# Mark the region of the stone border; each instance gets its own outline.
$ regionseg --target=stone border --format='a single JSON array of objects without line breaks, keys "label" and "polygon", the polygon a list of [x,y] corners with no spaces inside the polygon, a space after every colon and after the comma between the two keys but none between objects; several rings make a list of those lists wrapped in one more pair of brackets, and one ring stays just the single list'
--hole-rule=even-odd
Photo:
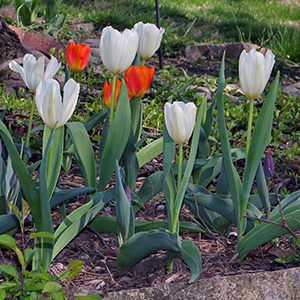
[{"label": "stone border", "polygon": [[190,285],[183,283],[176,283],[146,288],[126,290],[109,293],[102,299],[109,300],[165,300],[213,300],[255,300],[259,299],[264,300],[292,300],[300,299],[300,267],[289,269],[271,272],[251,273],[229,276],[218,276],[207,279],[201,279],[195,283]]}]

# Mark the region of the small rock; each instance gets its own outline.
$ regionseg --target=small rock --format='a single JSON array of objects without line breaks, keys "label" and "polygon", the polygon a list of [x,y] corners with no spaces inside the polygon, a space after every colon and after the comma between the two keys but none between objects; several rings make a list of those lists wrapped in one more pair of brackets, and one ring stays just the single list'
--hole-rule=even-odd
[{"label": "small rock", "polygon": [[86,32],[90,32],[94,31],[94,25],[91,23],[83,23],[81,24],[75,24],[74,27],[76,29],[80,30],[80,29]]},{"label": "small rock", "polygon": [[165,208],[165,206],[163,205],[158,205],[157,207],[157,211],[163,211]]},{"label": "small rock", "polygon": [[283,92],[289,94],[293,96],[298,96],[300,93],[300,82],[290,85],[287,86],[283,88]]},{"label": "small rock", "polygon": [[90,256],[87,254],[83,254],[79,256],[78,259],[84,261],[86,261],[90,259]]}]

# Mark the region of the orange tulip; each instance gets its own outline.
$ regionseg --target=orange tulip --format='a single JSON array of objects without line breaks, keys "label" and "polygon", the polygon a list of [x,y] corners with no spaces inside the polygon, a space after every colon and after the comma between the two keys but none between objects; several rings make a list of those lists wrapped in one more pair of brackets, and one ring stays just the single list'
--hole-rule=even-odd
[{"label": "orange tulip", "polygon": [[71,70],[78,72],[83,70],[87,65],[90,55],[90,49],[91,51],[90,45],[86,44],[86,45],[79,43],[75,45],[75,42],[70,42],[67,47],[66,56],[66,60],[68,65]]},{"label": "orange tulip", "polygon": [[[109,107],[110,107],[111,103],[112,85],[112,81],[108,84],[107,80],[104,84],[104,101],[106,106]],[[116,108],[117,104],[117,98],[120,92],[121,85],[121,81],[118,79],[116,79],[114,103],[114,108]],[[129,94],[129,100],[132,98]]]},{"label": "orange tulip", "polygon": [[146,92],[149,88],[153,78],[155,70],[153,66],[150,68],[146,66],[132,66],[132,65],[126,70],[125,75],[125,82],[127,87],[128,93],[132,96],[142,97]]}]

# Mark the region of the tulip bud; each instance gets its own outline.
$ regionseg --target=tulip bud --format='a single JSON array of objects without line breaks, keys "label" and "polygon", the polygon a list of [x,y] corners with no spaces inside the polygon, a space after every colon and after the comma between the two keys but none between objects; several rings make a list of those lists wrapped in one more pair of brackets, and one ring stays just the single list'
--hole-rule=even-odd
[{"label": "tulip bud", "polygon": [[269,49],[266,53],[266,56],[252,48],[248,53],[244,49],[241,54],[239,60],[239,77],[241,86],[244,93],[247,97],[253,99],[259,97],[263,91],[269,79],[273,67],[275,62],[275,56]]},{"label": "tulip bud", "polygon": [[153,66],[150,68],[146,66],[132,66],[132,65],[126,70],[125,75],[125,82],[127,87],[128,93],[132,96],[142,97],[147,91],[149,88],[151,84],[154,74],[155,70]]},{"label": "tulip bud", "polygon": [[79,43],[75,45],[75,42],[70,42],[67,47],[66,56],[66,60],[68,65],[71,70],[78,72],[83,70],[87,65],[90,55],[90,49],[91,51],[90,45],[86,44],[86,45]]},{"label": "tulip bud", "polygon": [[266,179],[270,179],[272,175],[273,177],[275,173],[275,169],[274,162],[271,156],[267,151],[265,156],[263,169]]},{"label": "tulip bud", "polygon": [[178,101],[171,104],[166,102],[164,109],[165,115],[165,119],[166,127],[170,136],[175,142],[179,144],[183,144],[188,141],[192,134],[195,125],[196,113],[197,109],[194,103],[190,102],[186,104],[180,101]]},{"label": "tulip bud", "polygon": [[158,29],[154,24],[148,23],[144,24],[143,22],[140,22],[136,24],[135,23],[134,28],[137,32],[139,37],[139,41],[138,50],[139,54],[142,59],[147,59],[153,56],[153,54],[157,51],[160,46],[162,38],[162,36],[165,31],[163,28]]},{"label": "tulip bud", "polygon": [[59,83],[53,79],[48,79],[47,81],[41,82],[37,88],[36,95],[35,99],[38,111],[45,124],[51,129],[53,129],[56,123],[56,129],[62,127],[69,119],[73,113],[75,109],[77,102],[80,86],[73,79],[69,79],[65,85],[63,90],[64,92],[62,101]]},{"label": "tulip bud", "polygon": [[129,186],[130,185],[126,185],[125,190],[125,192],[130,204],[131,204],[131,192]]},{"label": "tulip bud", "polygon": [[31,54],[26,54],[23,59],[23,68],[15,61],[11,61],[9,65],[10,69],[20,74],[26,85],[31,91],[36,91],[37,87],[41,81],[47,80],[49,78],[53,78],[60,68],[62,63],[59,63],[55,57],[52,57],[48,63],[46,70],[44,70],[45,58],[44,56],[39,57],[38,60]]},{"label": "tulip bud", "polygon": [[103,62],[105,66],[112,74],[116,74],[124,72],[132,63],[135,57],[137,51],[138,43],[139,38],[137,32],[133,29],[126,29],[121,33],[110,26],[103,29],[100,41],[100,55]]}]

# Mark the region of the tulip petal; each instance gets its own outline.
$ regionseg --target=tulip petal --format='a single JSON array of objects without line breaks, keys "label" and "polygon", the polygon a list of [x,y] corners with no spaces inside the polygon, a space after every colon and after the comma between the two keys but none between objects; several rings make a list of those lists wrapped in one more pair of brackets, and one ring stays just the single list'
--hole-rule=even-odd
[{"label": "tulip petal", "polygon": [[47,67],[46,68],[44,76],[44,80],[47,80],[49,78],[53,78],[55,75],[59,70],[61,66],[61,63],[58,63],[57,59],[53,56],[52,56],[48,63]]},{"label": "tulip petal", "polygon": [[26,83],[25,77],[25,73],[23,67],[19,65],[16,61],[15,62],[14,60],[10,62],[9,65],[10,69],[20,74],[20,75],[25,83]]}]

